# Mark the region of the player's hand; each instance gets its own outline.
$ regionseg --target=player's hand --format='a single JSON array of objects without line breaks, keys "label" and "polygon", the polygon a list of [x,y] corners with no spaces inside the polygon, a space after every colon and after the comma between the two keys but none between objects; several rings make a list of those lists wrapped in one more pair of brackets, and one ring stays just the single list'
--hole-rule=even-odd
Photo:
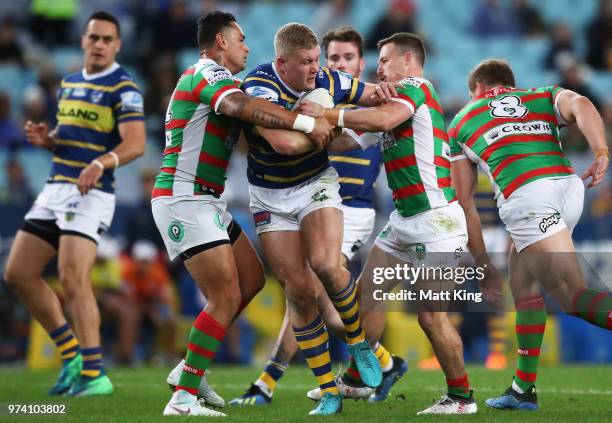
[{"label": "player's hand", "polygon": [[609,164],[609,160],[607,156],[601,155],[594,160],[588,168],[581,176],[582,180],[586,180],[590,177],[592,177],[592,181],[588,184],[587,188],[591,188],[596,186],[600,184],[604,178]]},{"label": "player's hand", "polygon": [[398,96],[396,88],[403,86],[399,83],[381,82],[375,86],[375,93],[373,96],[374,99],[378,99],[382,104],[389,101],[393,98]]},{"label": "player's hand", "polygon": [[316,118],[324,116],[324,112],[325,108],[322,106],[316,103],[308,101],[303,101],[298,107],[295,111],[302,114]]},{"label": "player's hand", "polygon": [[35,146],[49,150],[53,150],[55,147],[55,141],[49,136],[49,132],[47,124],[43,123],[35,123],[31,121],[27,121],[24,127],[25,134],[27,138],[28,142]]},{"label": "player's hand", "polygon": [[492,264],[488,262],[485,272],[485,278],[479,282],[480,288],[484,298],[488,301],[494,303],[498,303],[502,298],[502,277],[497,268]]},{"label": "player's hand", "polygon": [[326,148],[329,143],[333,140],[334,136],[334,125],[330,124],[324,117],[315,117],[315,126],[312,132],[307,135],[315,146],[317,151],[321,151],[322,149]]},{"label": "player's hand", "polygon": [[103,171],[100,167],[93,163],[91,163],[81,171],[79,178],[77,182],[77,187],[82,196],[83,195],[87,194],[90,190],[94,188],[100,179],[103,173]]}]

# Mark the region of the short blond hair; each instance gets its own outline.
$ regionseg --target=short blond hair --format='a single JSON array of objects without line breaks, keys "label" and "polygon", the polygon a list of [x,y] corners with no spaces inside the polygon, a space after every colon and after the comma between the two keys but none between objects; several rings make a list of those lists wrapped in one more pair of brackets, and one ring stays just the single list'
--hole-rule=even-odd
[{"label": "short blond hair", "polygon": [[318,46],[318,38],[312,29],[306,25],[298,23],[288,23],[279,28],[276,33],[274,39],[274,43],[275,53],[277,57],[284,55],[290,54],[296,50],[303,49],[310,49]]}]

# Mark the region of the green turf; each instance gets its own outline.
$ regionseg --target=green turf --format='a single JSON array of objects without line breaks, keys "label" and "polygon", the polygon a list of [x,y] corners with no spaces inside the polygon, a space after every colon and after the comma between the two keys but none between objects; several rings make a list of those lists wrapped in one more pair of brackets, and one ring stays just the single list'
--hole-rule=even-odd
[{"label": "green turf", "polygon": [[[69,399],[61,397],[48,398],[45,394],[56,373],[0,370],[0,421],[125,422],[145,422],[168,421],[160,415],[171,394],[165,382],[167,370],[150,369],[111,369],[109,374],[115,385],[116,391],[111,397]],[[563,422],[612,422],[612,366],[561,366],[541,368],[538,381],[541,411],[536,413],[499,411],[488,410],[483,403],[485,398],[503,391],[510,383],[511,371],[491,372],[479,367],[469,367],[469,373],[479,407],[479,413],[474,416],[455,416],[451,418],[469,421],[536,422],[554,423]],[[416,371],[411,369],[403,380],[396,386],[387,402],[375,404],[345,400],[342,415],[332,417],[333,421],[386,423],[399,421],[438,422],[449,420],[440,416],[418,416],[414,414],[429,405],[445,391],[442,373]],[[325,419],[308,417],[307,413],[315,406],[305,396],[305,391],[312,387],[313,378],[304,367],[293,366],[281,381],[272,405],[265,407],[225,407],[231,421],[264,420],[268,422],[286,422],[309,421]],[[242,393],[259,373],[257,368],[216,367],[208,378],[221,395],[227,400]],[[67,405],[67,414],[61,417],[37,416],[10,418],[6,411],[8,404],[38,404],[59,403]]]}]

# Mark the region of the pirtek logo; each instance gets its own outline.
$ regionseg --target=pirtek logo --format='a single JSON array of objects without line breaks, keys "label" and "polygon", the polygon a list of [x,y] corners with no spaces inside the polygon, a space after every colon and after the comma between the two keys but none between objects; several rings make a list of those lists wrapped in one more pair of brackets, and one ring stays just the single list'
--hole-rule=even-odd
[{"label": "pirtek logo", "polygon": [[539,229],[540,229],[542,233],[546,233],[549,227],[550,227],[559,223],[561,218],[560,213],[555,213],[551,215],[542,219],[539,225]]},{"label": "pirtek logo", "polygon": [[80,118],[85,119],[91,121],[97,121],[99,117],[98,113],[91,111],[73,108],[60,108],[58,114],[61,117],[69,117]]}]

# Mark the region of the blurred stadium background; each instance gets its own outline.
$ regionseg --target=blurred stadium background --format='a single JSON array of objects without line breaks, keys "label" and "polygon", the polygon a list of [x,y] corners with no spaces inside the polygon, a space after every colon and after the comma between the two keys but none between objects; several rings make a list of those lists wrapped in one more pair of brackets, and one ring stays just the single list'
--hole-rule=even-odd
[{"label": "blurred stadium background", "polygon": [[[312,26],[319,35],[335,26],[352,25],[365,35],[367,43],[368,80],[375,80],[377,40],[398,31],[418,32],[426,39],[429,53],[424,75],[435,83],[449,119],[468,100],[466,82],[468,71],[482,59],[495,56],[511,61],[520,87],[560,84],[590,97],[604,116],[609,143],[612,133],[612,0],[336,0],[332,1],[82,0],[13,0],[0,3],[0,268],[4,266],[13,237],[31,203],[43,185],[50,167],[50,154],[28,146],[21,128],[27,119],[55,124],[55,93],[62,76],[80,68],[82,55],[78,41],[85,19],[95,10],[105,10],[120,18],[124,46],[118,60],[137,78],[145,96],[148,135],[146,156],[116,172],[118,205],[110,234],[101,244],[93,280],[102,310],[105,356],[108,363],[133,365],[174,363],[182,348],[190,323],[204,303],[184,269],[169,265],[150,213],[148,194],[160,160],[163,143],[163,115],[180,71],[197,60],[195,19],[215,7],[235,13],[246,34],[251,53],[247,69],[273,59],[272,34],[283,24],[295,20]],[[285,301],[273,278],[232,330],[217,361],[248,365],[266,359],[282,318]],[[26,363],[32,368],[48,368],[59,364],[54,348],[40,328],[30,322],[27,311],[0,282],[0,364]],[[612,336],[564,315],[549,322],[542,361],[548,364],[573,361],[612,363]],[[606,182],[596,190],[588,190],[582,219],[574,234],[581,250],[593,252],[591,263],[604,281],[612,281],[612,178],[609,173]],[[385,343],[391,351],[412,361],[426,357],[431,353],[414,317],[394,312],[388,323]],[[243,147],[233,155],[226,196],[233,215],[256,243],[248,205],[245,151]],[[570,129],[563,132],[564,147],[579,174],[586,168],[592,156],[579,132]],[[487,329],[463,327],[468,359],[481,362],[487,352]],[[378,182],[377,205],[381,225],[392,206],[384,178]],[[53,266],[48,267],[48,281],[57,287]],[[139,307],[133,306],[134,299],[125,292],[137,292]],[[343,356],[342,346],[334,347],[336,359]],[[512,323],[504,327],[512,343]]]}]

